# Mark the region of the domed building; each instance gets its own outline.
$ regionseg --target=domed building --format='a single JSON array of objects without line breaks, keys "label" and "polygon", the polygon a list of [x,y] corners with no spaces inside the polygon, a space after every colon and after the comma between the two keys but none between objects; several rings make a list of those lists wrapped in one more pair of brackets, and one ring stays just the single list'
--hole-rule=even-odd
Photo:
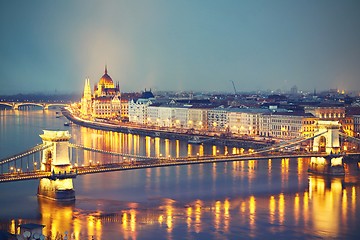
[{"label": "domed building", "polygon": [[107,70],[107,66],[105,66],[105,71],[104,75],[100,78],[99,82],[94,86],[94,93],[92,96],[91,93],[89,79],[86,79],[85,84],[84,90],[84,94],[81,100],[81,112],[84,116],[88,117],[99,118],[115,118],[121,116],[121,96],[119,88],[119,84],[115,85],[112,79],[109,75]]},{"label": "domed building", "polygon": [[119,94],[119,85],[117,84],[116,88],[112,79],[108,74],[107,70],[107,66],[105,66],[105,72],[103,76],[100,79],[97,85],[95,85],[94,89],[95,97],[110,95],[116,95],[118,92]]}]

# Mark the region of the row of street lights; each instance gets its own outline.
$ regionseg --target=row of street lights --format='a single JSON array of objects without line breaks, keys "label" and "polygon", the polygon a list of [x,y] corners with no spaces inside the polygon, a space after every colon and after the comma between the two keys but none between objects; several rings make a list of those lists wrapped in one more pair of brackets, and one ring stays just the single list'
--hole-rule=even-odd
[{"label": "row of street lights", "polygon": [[[13,173],[18,173],[18,174],[22,172],[23,172],[21,168],[17,168],[13,166],[10,167],[10,172],[8,173],[15,174]],[[34,164],[34,171],[37,171],[37,162],[32,163]]]}]

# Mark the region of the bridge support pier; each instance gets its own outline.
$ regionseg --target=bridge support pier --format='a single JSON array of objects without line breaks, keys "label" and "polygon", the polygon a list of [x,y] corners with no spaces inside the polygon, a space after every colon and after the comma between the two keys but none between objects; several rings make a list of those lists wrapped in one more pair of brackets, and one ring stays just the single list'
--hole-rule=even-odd
[{"label": "bridge support pier", "polygon": [[329,155],[325,157],[311,157],[309,168],[309,172],[330,175],[344,175],[345,171],[343,165],[343,157],[340,153],[340,146],[339,133],[340,125],[338,121],[318,121],[316,126],[318,133],[323,133],[314,139],[313,148],[313,152],[321,152]]},{"label": "bridge support pier", "polygon": [[41,166],[41,171],[47,171],[52,173],[51,177],[41,179],[39,184],[38,191],[38,196],[58,201],[75,201],[75,191],[74,191],[72,178],[76,177],[76,174],[71,172],[71,166],[69,156],[68,145],[70,137],[71,137],[68,131],[52,131],[44,130],[44,134],[40,135],[40,136],[45,144],[53,144],[52,148],[45,149],[43,152],[43,156]]},{"label": "bridge support pier", "polygon": [[58,201],[74,201],[75,199],[75,192],[73,188],[73,184],[72,179],[63,179],[59,180],[59,179],[54,180],[46,178],[42,178],[44,179],[40,179],[40,182],[38,188],[38,196]]},{"label": "bridge support pier", "polygon": [[342,176],[346,173],[345,172],[342,162],[343,157],[341,156],[330,156],[330,155],[326,157],[311,157],[311,160],[309,166],[309,172],[327,175]]}]

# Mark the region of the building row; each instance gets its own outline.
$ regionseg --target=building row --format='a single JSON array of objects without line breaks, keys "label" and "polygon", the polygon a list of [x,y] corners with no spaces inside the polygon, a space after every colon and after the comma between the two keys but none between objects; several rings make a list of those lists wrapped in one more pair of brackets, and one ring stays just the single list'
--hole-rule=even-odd
[{"label": "building row", "polygon": [[345,111],[345,107],[339,106],[324,105],[304,107],[304,111],[292,111],[275,107],[263,108],[235,108],[231,107],[215,106],[208,100],[172,100],[167,103],[157,103],[152,99],[141,98],[129,101],[128,111],[129,117],[129,121],[138,124],[160,127],[168,127],[186,129],[193,131],[204,131],[222,134],[227,134],[243,136],[262,137],[271,137],[283,139],[291,139],[301,137],[299,136],[312,137],[316,127],[316,120],[335,120],[340,122],[342,126],[342,131],[349,136],[356,136],[356,129],[358,129],[359,119],[355,116],[346,116]]},{"label": "building row", "polygon": [[312,137],[316,127],[316,120],[335,120],[340,122],[342,127],[343,132],[350,136],[359,136],[360,114],[346,114],[345,106],[320,104],[316,105],[308,105],[302,106],[302,111],[296,111],[271,105],[264,107],[248,107],[244,106],[236,107],[227,107],[223,105],[215,104],[207,99],[177,99],[162,101],[155,98],[151,91],[145,90],[140,97],[129,100],[121,97],[119,84],[115,85],[112,79],[108,74],[106,65],[105,72],[92,91],[89,79],[85,79],[84,93],[81,100],[80,109],[80,113],[83,118],[92,119],[125,119],[134,124],[138,124],[151,127],[172,128],[184,130],[191,132],[206,132],[218,135],[227,135],[259,137],[270,137],[284,139],[291,139],[301,137],[299,136]]}]

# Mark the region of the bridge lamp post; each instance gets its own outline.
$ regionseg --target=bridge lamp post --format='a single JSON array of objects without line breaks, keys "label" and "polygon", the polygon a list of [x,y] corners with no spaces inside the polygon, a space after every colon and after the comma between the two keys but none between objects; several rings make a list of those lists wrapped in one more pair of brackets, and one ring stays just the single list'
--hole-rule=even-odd
[{"label": "bridge lamp post", "polygon": [[14,169],[14,167],[10,167],[10,173],[13,173]]},{"label": "bridge lamp post", "polygon": [[92,160],[89,160],[89,164],[91,167],[92,161]]},{"label": "bridge lamp post", "polygon": [[34,162],[34,171],[37,171],[37,162]]}]

